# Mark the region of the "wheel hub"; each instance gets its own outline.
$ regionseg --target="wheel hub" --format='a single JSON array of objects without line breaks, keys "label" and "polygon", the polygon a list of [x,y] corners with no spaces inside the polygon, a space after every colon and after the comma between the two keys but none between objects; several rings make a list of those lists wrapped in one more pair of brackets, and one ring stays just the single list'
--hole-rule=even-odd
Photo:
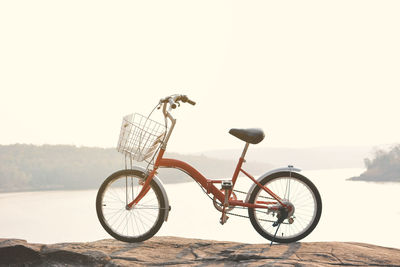
[{"label": "wheel hub", "polygon": [[295,208],[293,204],[288,200],[285,200],[285,198],[282,202],[285,206],[286,204],[286,208],[285,208],[287,212],[288,213],[287,218],[289,218],[294,214],[295,210]]},{"label": "wheel hub", "polygon": [[288,219],[289,224],[292,224],[294,220],[292,216],[294,214],[294,210],[295,210],[294,206],[291,202],[287,200],[283,200],[282,203],[286,206],[280,206],[280,207],[277,213],[277,219],[279,219],[275,222],[273,224],[274,227],[279,225],[286,219]]}]

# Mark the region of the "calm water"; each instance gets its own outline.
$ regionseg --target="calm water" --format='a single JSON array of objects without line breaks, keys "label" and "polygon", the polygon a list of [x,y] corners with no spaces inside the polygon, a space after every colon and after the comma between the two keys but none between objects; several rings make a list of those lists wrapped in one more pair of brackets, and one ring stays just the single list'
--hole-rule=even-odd
[{"label": "calm water", "polygon": [[[360,174],[363,169],[338,169],[335,170],[305,171],[301,173],[310,178],[316,185],[321,193],[323,204],[322,216],[318,226],[304,241],[349,241],[370,243],[390,247],[400,248],[399,230],[400,220],[400,183],[387,183],[383,184],[345,181],[346,178]],[[14,193],[0,194],[0,238],[17,238],[24,239],[30,242],[47,243],[92,241],[111,237],[101,227],[95,212],[95,199],[97,190],[85,191],[57,191]],[[163,235],[254,243],[264,243],[269,242],[257,234],[248,219],[231,216],[227,223],[223,226],[219,224],[220,213],[213,207],[211,202],[196,183],[165,185],[172,208],[168,222],[164,223],[157,235]],[[243,191],[247,192],[249,185],[243,176],[239,185]]]}]

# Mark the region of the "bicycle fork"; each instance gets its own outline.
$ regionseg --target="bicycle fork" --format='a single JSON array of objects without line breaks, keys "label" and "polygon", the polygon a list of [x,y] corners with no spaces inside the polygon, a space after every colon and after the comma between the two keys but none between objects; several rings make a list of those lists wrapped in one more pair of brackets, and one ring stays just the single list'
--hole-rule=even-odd
[{"label": "bicycle fork", "polygon": [[138,203],[147,193],[150,189],[150,184],[153,178],[156,173],[156,169],[153,169],[145,179],[143,186],[141,190],[138,195],[137,195],[133,201],[127,204],[126,209],[132,209],[132,207],[133,207],[138,204]]},{"label": "bicycle fork", "polygon": [[161,160],[163,156],[165,151],[165,147],[161,148],[157,156],[156,162],[155,162],[153,170],[151,170],[149,174],[144,176],[145,181],[143,185],[142,189],[133,201],[128,204],[127,203],[126,209],[132,209],[133,206],[137,205],[140,200],[145,196],[150,189],[150,184],[157,172],[156,172],[159,166]]}]

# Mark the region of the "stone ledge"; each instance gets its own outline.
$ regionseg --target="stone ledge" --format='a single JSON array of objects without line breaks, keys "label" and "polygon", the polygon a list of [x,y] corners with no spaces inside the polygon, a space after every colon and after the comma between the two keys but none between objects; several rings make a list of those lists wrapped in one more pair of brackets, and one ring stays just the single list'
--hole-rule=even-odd
[{"label": "stone ledge", "polygon": [[75,266],[89,265],[94,266],[164,266],[168,265],[193,266],[246,266],[338,266],[342,265],[351,266],[400,266],[400,250],[361,243],[335,242],[319,242],[283,244],[276,244],[271,247],[267,244],[251,244],[172,237],[154,237],[149,240],[139,243],[125,243],[112,239],[108,239],[84,243],[32,244],[20,239],[0,239],[0,266],[58,266],[62,265]]}]

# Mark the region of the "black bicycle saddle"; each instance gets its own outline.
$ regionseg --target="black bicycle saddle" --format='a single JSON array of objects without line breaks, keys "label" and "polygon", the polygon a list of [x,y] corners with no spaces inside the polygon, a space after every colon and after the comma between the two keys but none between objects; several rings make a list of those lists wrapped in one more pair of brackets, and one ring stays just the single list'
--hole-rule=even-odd
[{"label": "black bicycle saddle", "polygon": [[264,139],[265,135],[262,129],[257,128],[241,129],[233,128],[228,132],[232,135],[246,142],[253,144],[257,144],[259,143]]}]

